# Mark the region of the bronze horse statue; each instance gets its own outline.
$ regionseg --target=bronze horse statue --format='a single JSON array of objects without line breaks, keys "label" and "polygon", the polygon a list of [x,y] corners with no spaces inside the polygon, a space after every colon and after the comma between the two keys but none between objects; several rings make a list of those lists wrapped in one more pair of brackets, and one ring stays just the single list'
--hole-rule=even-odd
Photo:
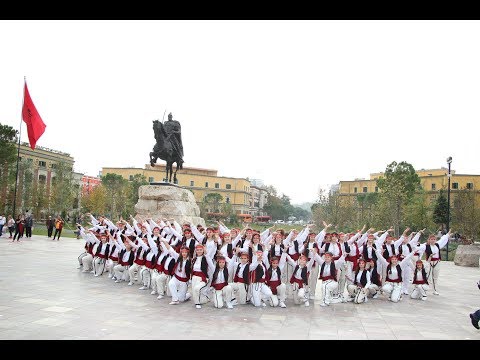
[{"label": "bronze horse statue", "polygon": [[[183,168],[183,161],[182,157],[183,153],[183,148],[176,138],[173,132],[168,133],[163,123],[158,120],[153,120],[153,127],[156,142],[151,153],[150,151],[150,163],[153,168],[158,158],[166,161],[166,175],[165,182],[172,182],[172,172],[173,175],[174,183],[177,183],[177,179],[176,174],[178,170]],[[173,171],[173,163],[176,162],[176,168],[174,174]],[[171,119],[171,115],[169,115],[169,119]]]}]

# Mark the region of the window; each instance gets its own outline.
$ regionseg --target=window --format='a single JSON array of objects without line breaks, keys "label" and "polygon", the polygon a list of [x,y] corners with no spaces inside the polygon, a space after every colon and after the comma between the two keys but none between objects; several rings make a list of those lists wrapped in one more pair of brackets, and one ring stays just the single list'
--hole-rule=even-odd
[{"label": "window", "polygon": [[129,181],[133,181],[133,175],[129,175]]},{"label": "window", "polygon": [[149,177],[149,181],[148,179],[149,182],[154,182],[154,177]]},{"label": "window", "polygon": [[205,187],[208,188],[208,182],[205,182]]},{"label": "window", "polygon": [[194,186],[194,182],[192,179],[190,182],[190,186],[193,187]]},{"label": "window", "polygon": [[375,187],[375,192],[378,192],[378,186]]},{"label": "window", "polygon": [[452,189],[458,189],[458,183],[452,183]]},{"label": "window", "polygon": [[363,187],[363,193],[367,193],[367,187]]},{"label": "window", "polygon": [[39,175],[39,182],[44,183],[46,182],[46,176],[44,175]]},{"label": "window", "polygon": [[431,185],[431,190],[436,190],[436,185],[437,184],[433,183]]},{"label": "window", "polygon": [[473,183],[467,183],[466,186],[466,188],[471,190],[472,188],[473,190]]},{"label": "window", "polygon": [[230,198],[228,197],[226,197],[226,201],[225,199],[226,203],[230,203]]},{"label": "window", "polygon": [[215,183],[215,188],[218,189],[219,187],[219,183]]},{"label": "window", "polygon": [[55,163],[52,163],[51,166],[52,169],[57,169],[58,167],[59,166]]},{"label": "window", "polygon": [[357,193],[357,187],[354,187],[354,193]]},{"label": "window", "polygon": [[231,184],[226,184],[226,189],[231,189]]},{"label": "window", "polygon": [[46,162],[44,161],[39,161],[38,164],[40,167],[46,167]]}]

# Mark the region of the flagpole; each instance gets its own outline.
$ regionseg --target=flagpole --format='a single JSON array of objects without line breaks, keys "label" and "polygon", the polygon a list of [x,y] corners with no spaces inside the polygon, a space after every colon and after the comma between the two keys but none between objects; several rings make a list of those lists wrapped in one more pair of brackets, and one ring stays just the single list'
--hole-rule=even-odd
[{"label": "flagpole", "polygon": [[16,207],[16,201],[17,187],[18,181],[19,161],[20,145],[21,137],[21,133],[23,114],[23,108],[25,96],[25,91],[26,77],[24,77],[24,92],[22,100],[22,110],[20,122],[19,132],[19,136],[17,153],[16,174],[15,188],[14,193],[13,214],[13,218],[16,219],[16,213],[15,215]]}]

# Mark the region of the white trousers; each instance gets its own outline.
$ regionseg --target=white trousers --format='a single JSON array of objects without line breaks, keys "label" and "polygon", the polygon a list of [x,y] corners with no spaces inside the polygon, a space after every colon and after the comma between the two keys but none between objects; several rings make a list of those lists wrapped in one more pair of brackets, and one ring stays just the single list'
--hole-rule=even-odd
[{"label": "white trousers", "polygon": [[[284,268],[285,278],[287,290],[287,296],[292,294],[293,288],[291,283],[290,282],[291,277],[295,268],[295,267],[291,265],[288,262]],[[298,264],[298,261],[295,262]]]},{"label": "white trousers", "polygon": [[172,301],[181,301],[179,302],[185,301],[187,295],[188,283],[189,282],[184,282],[179,280],[174,276],[172,276],[172,277],[168,283],[168,289],[172,295]]},{"label": "white trousers", "polygon": [[113,259],[108,259],[106,262],[106,269],[109,273],[109,277],[115,276],[114,275],[114,273],[113,268],[119,263],[116,261],[111,260]]},{"label": "white trousers", "polygon": [[170,293],[172,297],[172,301],[178,301],[182,302],[185,301],[188,287],[188,282],[183,282],[179,280],[174,276],[173,276],[168,283],[168,288]]},{"label": "white trousers", "polygon": [[318,278],[319,266],[316,262],[315,265],[311,270],[310,273],[308,280],[309,287],[310,289],[309,293],[310,297],[314,298],[315,296],[316,289]]},{"label": "white trousers", "polygon": [[207,295],[207,283],[203,282],[201,277],[195,275],[193,276],[192,277],[192,297],[195,304],[195,305],[199,305],[207,303],[209,301],[209,297]]},{"label": "white trousers", "polygon": [[165,291],[167,296],[171,296],[171,294],[168,286],[167,285],[169,282],[172,276],[164,274],[163,272],[157,276],[156,279],[156,290],[159,295],[165,295]]},{"label": "white trousers", "polygon": [[340,268],[338,282],[338,287],[336,291],[337,294],[343,298],[344,297],[346,282],[346,274],[347,270],[345,262]]},{"label": "white trousers", "polygon": [[279,303],[283,302],[284,303],[286,299],[286,285],[282,283],[278,286],[277,287],[277,294],[273,294],[273,291],[272,294],[270,304],[270,306],[275,307],[279,305]]},{"label": "white trousers", "polygon": [[95,257],[93,262],[94,274],[95,275],[102,275],[105,269],[106,263],[105,259],[103,259],[99,257]]},{"label": "white trousers", "polygon": [[429,285],[427,284],[414,284],[414,288],[411,294],[411,298],[414,299],[420,299],[427,296],[427,293],[426,293],[429,288]]},{"label": "white trousers", "polygon": [[89,253],[82,257],[83,271],[92,270],[93,268],[93,256]]},{"label": "white trousers", "polygon": [[159,273],[157,269],[154,269],[151,274],[151,287],[153,292],[158,293],[157,283],[157,279],[160,275],[162,273]]},{"label": "white trousers", "polygon": [[152,287],[152,280],[151,282],[152,277],[153,269],[150,269],[145,266],[143,266],[140,271],[140,275],[143,285],[148,288]]},{"label": "white trousers", "polygon": [[299,287],[299,284],[294,282],[292,285],[292,291],[294,303],[298,305],[304,303],[309,300],[309,295],[308,286]]},{"label": "white trousers", "polygon": [[142,266],[139,265],[135,263],[133,265],[129,267],[128,272],[129,272],[130,282],[140,281],[140,276],[138,276],[139,272],[140,271]]},{"label": "white trousers", "polygon": [[114,273],[117,280],[120,280],[129,281],[130,278],[129,277],[128,266],[125,266],[118,264],[114,266]]},{"label": "white trousers", "polygon": [[271,298],[272,294],[271,289],[264,283],[254,283],[252,284],[251,285],[252,297],[252,301],[253,305],[257,307],[262,305],[262,299],[267,300]]},{"label": "white trousers", "polygon": [[79,265],[82,266],[83,264],[82,260],[84,256],[85,257],[88,253],[86,252],[84,252],[78,256]]},{"label": "white trousers", "polygon": [[234,283],[229,283],[232,289],[233,293],[233,297],[237,300],[238,304],[242,304],[242,305],[246,304],[246,303],[248,299],[248,288],[249,286],[243,283],[237,282],[232,282]]},{"label": "white trousers", "polygon": [[231,286],[227,285],[220,290],[215,290],[214,288],[213,298],[213,302],[215,307],[218,308],[222,308],[224,305],[224,303],[228,304],[231,302],[232,296],[233,291]]},{"label": "white trousers", "polygon": [[368,293],[366,294],[369,296],[373,296],[377,294],[377,292],[381,289],[375,284],[371,283],[369,287],[367,289]]},{"label": "white trousers", "polygon": [[352,284],[351,284],[347,286],[347,290],[349,294],[353,299],[354,303],[359,304],[365,302],[366,299],[369,292],[369,290],[365,288],[362,288],[356,285]]},{"label": "white trousers", "polygon": [[321,299],[323,303],[328,304],[332,303],[334,292],[338,287],[338,283],[332,279],[328,279],[330,280],[323,281],[321,286],[322,290],[322,295]]},{"label": "white trousers", "polygon": [[382,290],[388,294],[389,295],[389,299],[393,302],[398,302],[400,299],[402,292],[402,283],[392,282],[388,282],[388,280],[382,288]]},{"label": "white trousers", "polygon": [[432,262],[428,262],[428,266],[426,270],[427,274],[427,278],[429,283],[433,288],[434,291],[438,291],[438,282],[440,267],[440,261],[430,261]]},{"label": "white trousers", "polygon": [[353,262],[349,261],[346,261],[345,265],[346,269],[345,275],[346,277],[347,291],[348,289],[348,285],[352,285],[353,283],[354,275],[353,266]]}]

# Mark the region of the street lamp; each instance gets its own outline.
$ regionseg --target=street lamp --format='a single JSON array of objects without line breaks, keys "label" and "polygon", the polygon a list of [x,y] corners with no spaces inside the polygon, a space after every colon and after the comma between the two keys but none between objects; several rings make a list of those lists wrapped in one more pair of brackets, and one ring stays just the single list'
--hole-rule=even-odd
[{"label": "street lamp", "polygon": [[[450,190],[451,170],[451,166],[452,158],[451,156],[447,158],[448,168],[448,176],[447,174],[448,180],[447,204],[448,202],[447,210],[447,233],[449,232],[450,228]],[[449,248],[449,241],[447,241],[446,258],[447,262],[448,261],[448,257],[449,251],[448,246]]]}]

